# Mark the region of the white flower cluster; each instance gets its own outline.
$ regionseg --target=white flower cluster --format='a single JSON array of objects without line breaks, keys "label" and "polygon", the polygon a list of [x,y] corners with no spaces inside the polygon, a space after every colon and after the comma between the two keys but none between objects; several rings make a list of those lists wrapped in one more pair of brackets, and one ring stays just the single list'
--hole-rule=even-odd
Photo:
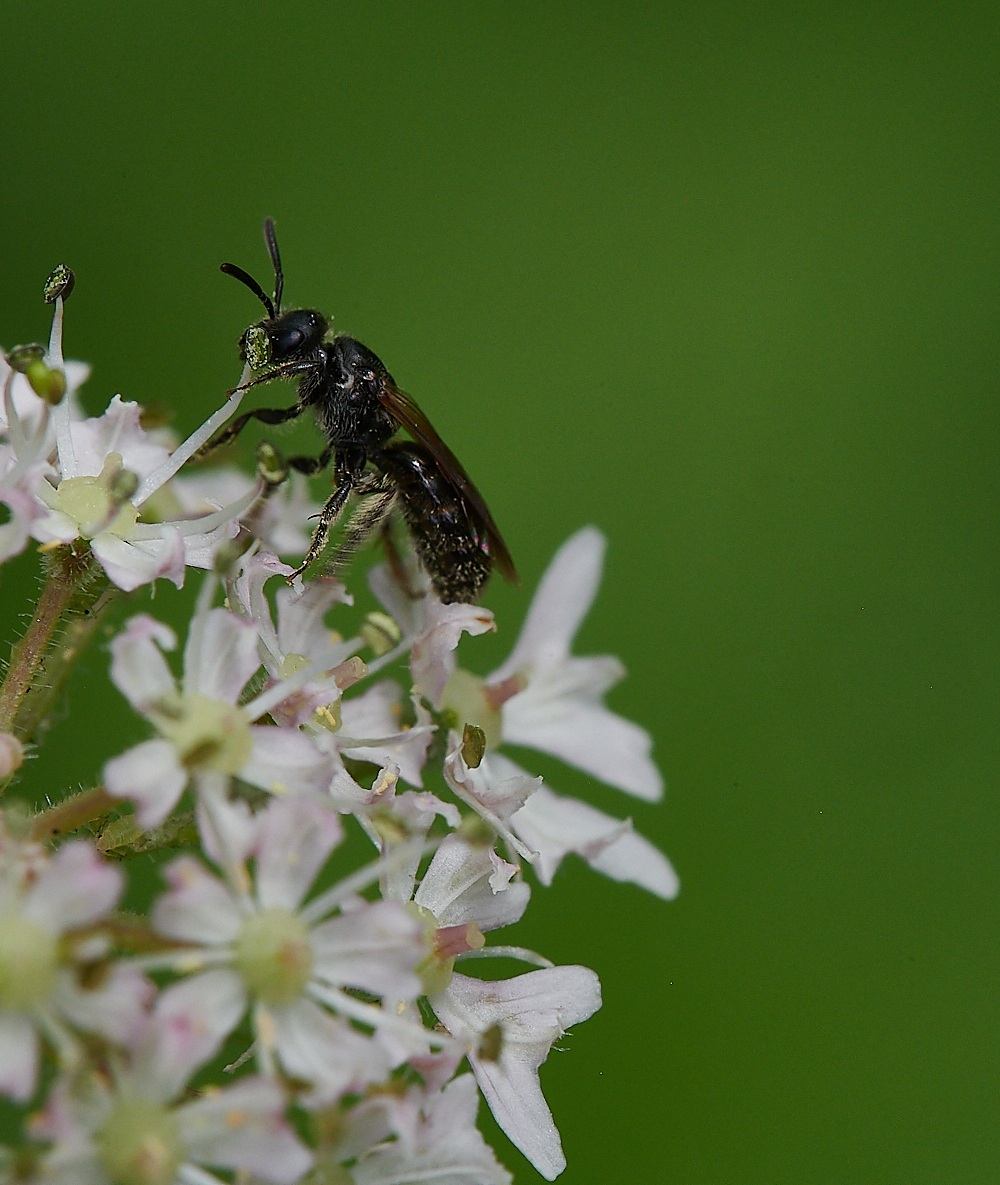
[{"label": "white flower cluster", "polygon": [[[133,808],[131,836],[153,837],[191,806],[199,850],[163,866],[167,886],[146,919],[115,912],[125,876],[102,855],[114,845],[74,838],[48,849],[0,817],[0,1093],[31,1108],[22,1142],[0,1155],[0,1181],[98,1185],[216,1185],[227,1171],[241,1181],[495,1185],[512,1180],[474,1126],[480,1091],[508,1137],[548,1180],[566,1167],[559,1136],[539,1085],[539,1068],[558,1039],[601,1006],[598,976],[582,966],[558,966],[519,946],[487,943],[485,935],[519,921],[530,900],[527,866],[547,886],[566,854],[577,853],[597,871],[671,899],[679,885],[667,858],[623,821],[555,792],[504,754],[506,743],[543,751],[641,799],[656,800],[662,789],[646,732],[605,708],[602,695],[625,674],[617,658],[572,656],[571,641],[597,590],[605,541],[593,527],[575,534],[553,558],[510,657],[486,679],[456,667],[458,639],[496,629],[491,612],[478,606],[439,603],[410,558],[406,579],[386,563],[368,577],[383,608],[346,641],[327,619],[352,603],[343,585],[327,577],[289,587],[290,568],[273,553],[301,554],[307,542],[304,486],[265,499],[265,484],[226,473],[187,479],[176,472],[234,409],[236,397],[174,451],[142,426],[139,406],[115,398],[102,417],[84,417],[74,398],[87,368],[61,362],[61,300],[46,366],[65,372],[68,395],[54,407],[34,393],[25,374],[0,368],[3,397],[0,494],[12,517],[0,531],[0,560],[15,554],[33,537],[46,549],[86,548],[123,591],[164,576],[181,586],[187,566],[208,569],[176,678],[166,656],[177,647],[173,631],[147,614],[133,615],[112,643],[112,680],[155,734],[105,765],[105,792]],[[351,816],[376,847],[371,864],[338,874],[336,853]],[[536,968],[498,981],[457,972],[490,955]],[[240,532],[255,536],[240,558],[220,565],[218,550]],[[408,654],[409,688],[381,673]],[[244,1051],[223,1074],[216,1063],[227,1039]]]}]

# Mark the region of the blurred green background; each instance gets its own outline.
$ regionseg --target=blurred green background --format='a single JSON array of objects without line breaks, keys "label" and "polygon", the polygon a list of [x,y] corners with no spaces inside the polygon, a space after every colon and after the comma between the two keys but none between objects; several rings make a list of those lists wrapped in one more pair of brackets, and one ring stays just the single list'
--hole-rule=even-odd
[{"label": "blurred green background", "polygon": [[[466,662],[488,672],[512,644],[536,579],[559,542],[587,522],[610,537],[605,584],[576,649],[620,654],[631,673],[610,703],[651,730],[669,789],[662,807],[634,802],[552,762],[521,756],[555,785],[634,821],[670,854],[683,880],[680,899],[668,905],[568,861],[552,890],[537,892],[520,940],[600,972],[606,1006],[552,1055],[542,1077],[567,1149],[567,1185],[630,1180],[706,1185],[991,1182],[997,1180],[997,494],[998,377],[997,188],[999,11],[994,4],[451,4],[5,3],[3,19],[0,339],[6,346],[48,334],[40,284],[60,261],[79,275],[67,322],[66,353],[94,363],[85,401],[96,412],[114,395],[175,406],[182,431],[202,421],[237,377],[236,338],[260,311],[250,295],[216,270],[224,258],[267,278],[261,218],[277,218],[291,301],[320,306],[373,348],[420,403],[481,486],[521,568],[525,588],[490,587],[501,635],[465,647]],[[69,709],[24,785],[37,798],[93,781],[105,759],[143,734],[107,682],[100,648],[84,661],[69,691]],[[36,558],[27,554],[3,572],[5,638],[29,606]],[[160,589],[154,609],[179,621],[191,597]],[[521,1183],[540,1179],[499,1136],[496,1148]]]}]

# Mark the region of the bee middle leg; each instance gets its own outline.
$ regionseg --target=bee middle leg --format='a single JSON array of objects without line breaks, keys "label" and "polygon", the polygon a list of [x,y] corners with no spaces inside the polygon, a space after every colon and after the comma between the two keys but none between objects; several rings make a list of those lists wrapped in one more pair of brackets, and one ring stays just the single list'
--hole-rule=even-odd
[{"label": "bee middle leg", "polygon": [[322,470],[329,464],[334,452],[332,448],[327,448],[319,457],[310,457],[301,455],[288,458],[288,465],[295,470],[308,476],[314,475]]},{"label": "bee middle leg", "polygon": [[350,473],[345,473],[340,476],[340,483],[321,511],[311,542],[303,560],[299,567],[286,578],[290,584],[302,574],[323,550],[326,545],[331,530],[342,512],[355,483]]},{"label": "bee middle leg", "polygon": [[354,487],[362,499],[348,523],[341,541],[330,563],[329,572],[338,576],[348,565],[355,554],[364,544],[388,519],[397,499],[397,491],[393,483],[380,475],[368,475]]},{"label": "bee middle leg", "polygon": [[251,419],[256,419],[263,423],[272,425],[284,423],[300,415],[305,410],[300,404],[286,409],[258,408],[241,415],[193,454],[189,461],[199,461],[205,459],[217,450],[231,443],[236,438]]}]

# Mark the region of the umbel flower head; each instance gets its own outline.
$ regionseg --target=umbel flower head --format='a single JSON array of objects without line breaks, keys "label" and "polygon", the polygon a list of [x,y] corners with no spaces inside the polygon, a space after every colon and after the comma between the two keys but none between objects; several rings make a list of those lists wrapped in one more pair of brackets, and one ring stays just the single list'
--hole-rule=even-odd
[{"label": "umbel flower head", "polygon": [[[124,594],[164,577],[181,587],[188,567],[208,569],[178,664],[174,630],[134,608],[110,646],[112,680],[155,735],[105,762],[103,784],[27,819],[0,813],[0,1091],[27,1116],[13,1148],[0,1148],[0,1185],[218,1185],[222,1182],[327,1185],[509,1185],[510,1178],[474,1126],[480,1096],[514,1144],[551,1181],[566,1167],[561,1139],[541,1088],[549,1050],[602,1005],[597,973],[516,946],[515,928],[533,901],[527,868],[548,886],[566,855],[578,855],[604,874],[672,898],[679,885],[667,858],[623,820],[556,792],[508,756],[505,745],[540,750],[648,803],[663,792],[646,731],[607,708],[603,697],[625,672],[616,657],[573,655],[572,640],[598,589],[604,536],[588,527],[567,540],[546,572],[509,659],[483,679],[458,666],[458,642],[497,629],[492,613],[479,605],[441,603],[410,548],[369,573],[383,607],[350,629],[352,595],[330,575],[303,583],[278,555],[303,551],[312,508],[304,478],[280,489],[288,468],[272,446],[259,447],[257,478],[225,470],[178,473],[235,410],[241,390],[181,445],[146,427],[139,407],[116,396],[101,416],[86,416],[75,398],[87,368],[62,360],[62,316],[73,275],[59,269],[46,294],[55,307],[50,345],[15,348],[0,365],[0,498],[10,515],[0,527],[0,564],[36,539],[48,561],[45,591],[0,688],[0,793],[13,778],[27,779],[61,675],[93,628],[107,582],[90,578],[97,563]],[[116,912],[132,856],[194,846],[159,863],[164,886],[145,914]],[[497,980],[475,975],[481,958],[517,960],[529,970]],[[346,828],[375,846],[370,864],[339,866],[354,857]]]}]

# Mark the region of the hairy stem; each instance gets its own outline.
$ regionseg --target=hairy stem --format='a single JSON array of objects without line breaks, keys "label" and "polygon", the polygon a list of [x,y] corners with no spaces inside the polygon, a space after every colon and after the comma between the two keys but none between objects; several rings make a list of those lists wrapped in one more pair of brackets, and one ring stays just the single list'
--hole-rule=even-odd
[{"label": "hairy stem", "polygon": [[122,800],[113,797],[102,787],[95,787],[73,795],[34,816],[31,820],[30,837],[37,842],[49,842],[101,818],[109,813],[122,807]]},{"label": "hairy stem", "polygon": [[103,572],[96,563],[89,549],[77,551],[71,546],[62,546],[46,557],[46,579],[31,621],[25,633],[13,647],[0,692],[0,731],[13,733],[23,742],[33,742],[40,732],[76,658],[93,633],[100,615],[114,595]]}]

